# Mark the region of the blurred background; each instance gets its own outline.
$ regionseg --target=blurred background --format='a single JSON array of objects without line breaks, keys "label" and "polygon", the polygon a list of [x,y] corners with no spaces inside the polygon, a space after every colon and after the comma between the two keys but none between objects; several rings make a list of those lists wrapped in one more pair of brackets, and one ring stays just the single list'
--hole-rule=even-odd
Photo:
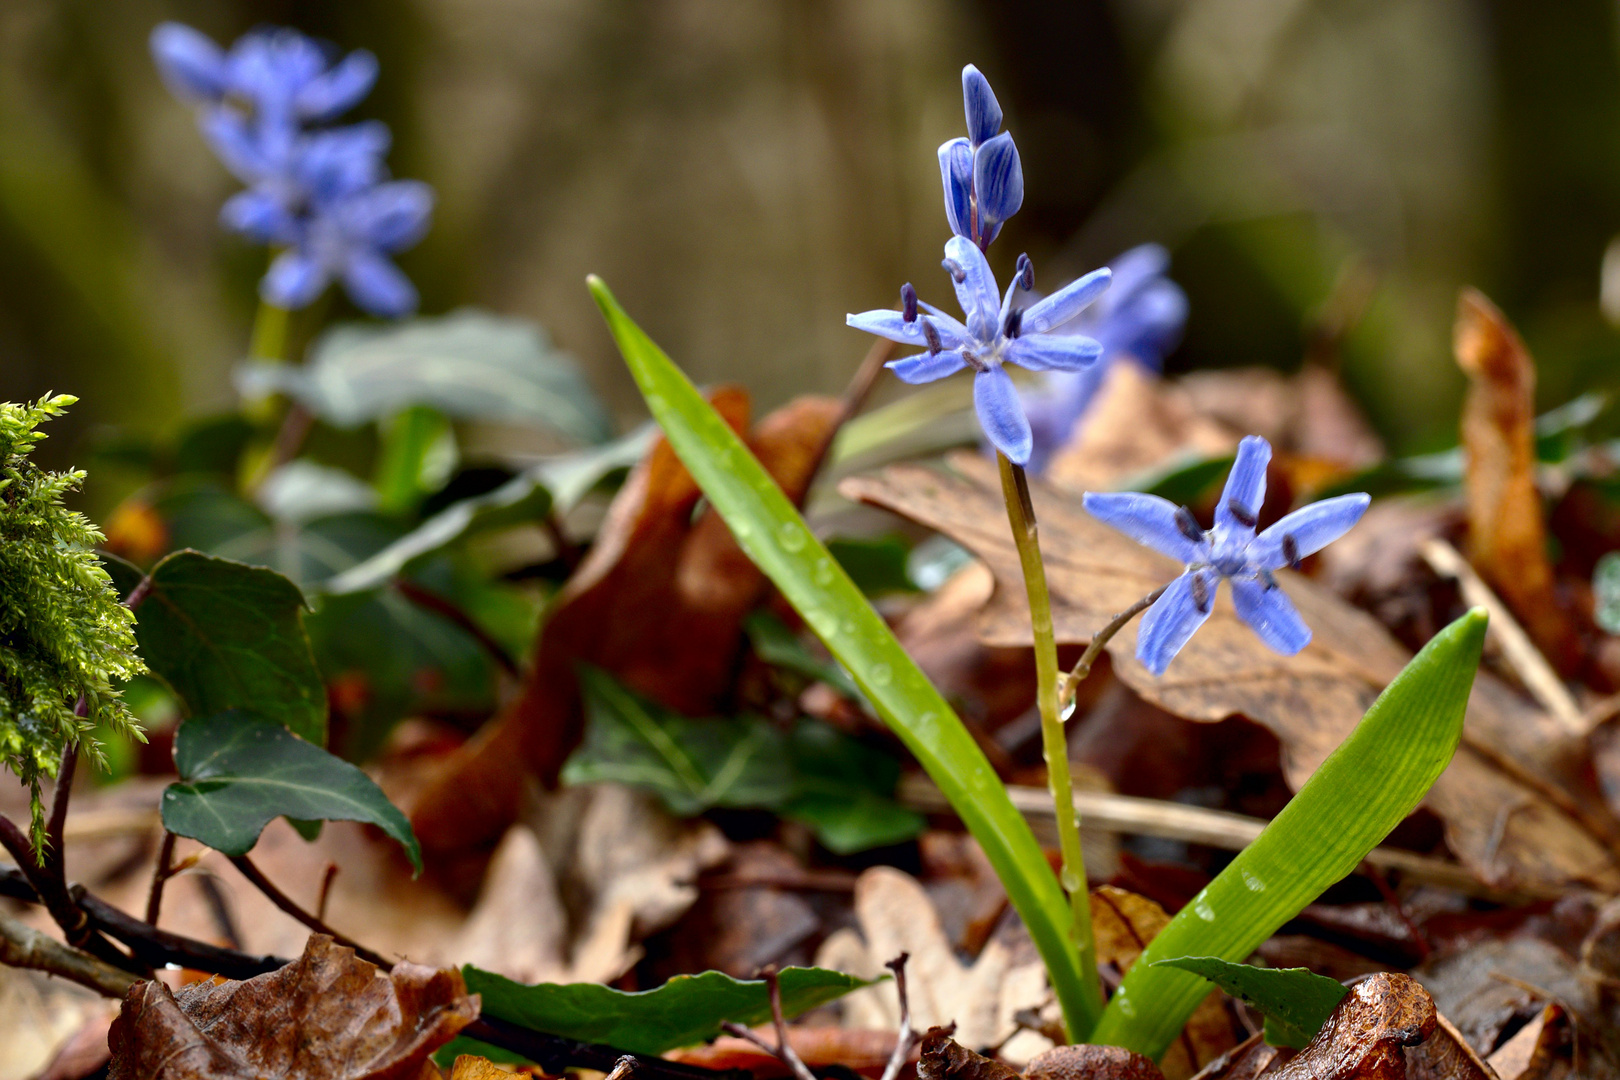
[{"label": "blurred background", "polygon": [[[1257,364],[1292,370],[1326,330],[1344,333],[1334,359],[1392,449],[1409,452],[1453,442],[1461,380],[1449,352],[1458,286],[1480,286],[1520,325],[1540,363],[1542,407],[1620,382],[1620,341],[1598,303],[1604,248],[1620,228],[1620,43],[1613,0],[1051,0],[782,0],[775,2],[572,0],[118,0],[7,0],[0,8],[0,399],[72,391],[84,401],[54,432],[47,461],[76,463],[88,436],[111,429],[157,432],[233,402],[230,371],[245,353],[264,251],[218,228],[217,207],[236,188],[151,67],[146,36],[161,19],[182,19],[226,43],[259,23],[285,24],[381,58],[379,86],[349,119],[383,118],[394,129],[393,172],[431,182],[440,197],[431,235],[402,259],[431,315],[472,304],[542,322],[626,425],[643,413],[582,282],[597,271],[656,339],[699,380],[745,382],[762,409],[803,391],[840,389],[869,345],[843,315],[893,303],[904,280],[941,299],[940,246],[947,237],[934,148],[963,129],[958,69],[971,60],[991,78],[1023,156],[1028,198],[994,250],[1001,274],[1026,250],[1047,288],[1147,239],[1169,246],[1192,313],[1169,370]],[[356,312],[336,293],[295,319],[294,336]]]}]

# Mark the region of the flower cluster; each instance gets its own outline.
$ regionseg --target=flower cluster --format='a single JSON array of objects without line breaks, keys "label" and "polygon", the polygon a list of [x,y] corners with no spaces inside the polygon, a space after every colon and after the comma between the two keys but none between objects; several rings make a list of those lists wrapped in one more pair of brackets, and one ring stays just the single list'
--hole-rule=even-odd
[{"label": "flower cluster", "polygon": [[259,288],[265,302],[287,309],[308,306],[336,279],[359,307],[379,316],[397,317],[415,310],[418,293],[388,256],[414,245],[428,228],[433,202],[432,189],[418,181],[390,180],[384,161],[392,137],[380,121],[322,128],[362,100],[376,81],[377,60],[361,49],[340,58],[294,29],[258,30],[243,36],[227,52],[193,28],[170,22],[154,28],[150,45],[159,71],[173,93],[199,107],[201,131],[220,160],[247,187],[224,204],[220,219],[227,228],[279,250]]},{"label": "flower cluster", "polygon": [[1010,133],[999,133],[1003,114],[987,81],[972,64],[962,71],[968,137],[952,139],[940,147],[939,156],[947,217],[954,234],[945,246],[944,268],[951,277],[966,324],[919,300],[910,283],[901,289],[901,311],[879,310],[846,316],[849,325],[903,344],[926,347],[924,353],[891,362],[888,366],[907,383],[930,382],[970,368],[975,372],[974,405],[988,439],[998,450],[1020,466],[1028,462],[1035,446],[1032,429],[1017,390],[1003,365],[1013,363],[1032,371],[1078,372],[1101,356],[1104,346],[1083,334],[1059,332],[1108,287],[1111,273],[1105,268],[1088,274],[1041,300],[1034,295],[1034,268],[1027,255],[1020,255],[1013,279],[1002,295],[984,252],[1006,221],[1023,203],[1023,179],[1017,151]]},{"label": "flower cluster", "polygon": [[1170,254],[1158,244],[1144,244],[1124,252],[1108,265],[1114,276],[1109,290],[1063,329],[1095,339],[1103,349],[1098,361],[1077,372],[1053,372],[1046,375],[1042,384],[1025,390],[1021,396],[1032,428],[1034,449],[1028,466],[1032,472],[1042,472],[1053,456],[1073,438],[1078,425],[1112,365],[1119,360],[1133,361],[1155,371],[1161,370],[1163,359],[1178,343],[1188,313],[1185,293],[1166,276]]},{"label": "flower cluster", "polygon": [[1296,655],[1311,640],[1311,632],[1275,579],[1274,572],[1285,567],[1297,568],[1301,560],[1340,537],[1358,522],[1370,503],[1367,494],[1349,494],[1309,504],[1256,534],[1257,516],[1263,502],[1271,447],[1265,439],[1253,435],[1243,439],[1215,512],[1213,529],[1204,530],[1189,510],[1159,497],[1140,493],[1085,493],[1084,506],[1090,514],[1145,545],[1185,564],[1185,571],[1169,584],[1144,616],[1137,641],[1136,657],[1154,674],[1158,676],[1210,615],[1221,581],[1230,582],[1236,613],[1270,648],[1283,655]]}]

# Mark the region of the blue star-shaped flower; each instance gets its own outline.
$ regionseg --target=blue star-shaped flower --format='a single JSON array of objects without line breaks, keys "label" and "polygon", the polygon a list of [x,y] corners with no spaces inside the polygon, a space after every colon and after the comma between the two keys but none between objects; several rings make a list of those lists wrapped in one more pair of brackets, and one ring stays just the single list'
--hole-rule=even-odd
[{"label": "blue star-shaped flower", "polygon": [[975,373],[974,395],[976,412],[990,441],[1013,462],[1024,465],[1032,451],[1032,431],[1016,389],[1003,364],[1011,362],[1032,371],[1077,371],[1096,360],[1103,346],[1083,335],[1049,333],[1073,318],[1108,287],[1111,275],[1106,268],[1089,273],[1050,296],[1021,308],[1016,302],[1021,292],[1027,295],[1034,282],[1028,257],[1020,256],[1018,273],[999,301],[997,283],[982,250],[969,239],[955,235],[945,244],[945,264],[967,318],[966,326],[932,305],[919,302],[909,284],[902,290],[903,310],[876,310],[847,316],[848,325],[903,344],[926,346],[928,351],[887,364],[905,382],[916,384],[938,380],[970,367]]},{"label": "blue star-shaped flower", "polygon": [[1137,642],[1136,656],[1154,675],[1160,675],[1210,614],[1221,580],[1231,581],[1235,611],[1270,648],[1283,655],[1295,655],[1310,642],[1312,633],[1273,576],[1276,569],[1298,566],[1300,560],[1339,538],[1359,521],[1371,500],[1367,494],[1350,494],[1316,502],[1291,513],[1256,535],[1256,518],[1264,498],[1266,468],[1272,453],[1267,440],[1251,435],[1241,441],[1232,470],[1216,508],[1214,528],[1205,532],[1188,510],[1159,497],[1140,493],[1085,493],[1084,506],[1091,515],[1145,545],[1186,564],[1185,572],[1169,584],[1144,616]]}]

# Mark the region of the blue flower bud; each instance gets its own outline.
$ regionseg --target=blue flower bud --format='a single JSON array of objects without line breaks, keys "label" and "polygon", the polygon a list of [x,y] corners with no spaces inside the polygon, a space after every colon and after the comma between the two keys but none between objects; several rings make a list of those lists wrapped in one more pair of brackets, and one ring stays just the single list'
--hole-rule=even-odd
[{"label": "blue flower bud", "polygon": [[954,234],[965,237],[970,236],[971,204],[974,164],[973,151],[967,139],[957,138],[942,144],[938,150],[947,219]]},{"label": "blue flower bud", "polygon": [[962,77],[966,122],[970,141],[975,148],[993,138],[1000,130],[1003,118],[1003,113],[987,80],[974,65],[970,64],[963,68]]},{"label": "blue flower bud", "polygon": [[1016,273],[1019,286],[1025,291],[1032,291],[1034,287],[1034,275],[1032,261],[1026,253],[1020,253],[1016,265]]},{"label": "blue flower bud", "polygon": [[1019,156],[1010,133],[1003,133],[983,143],[974,153],[973,168],[973,183],[978,202],[980,230],[986,241],[994,236],[1000,225],[1019,210],[1023,197],[1023,180]]}]

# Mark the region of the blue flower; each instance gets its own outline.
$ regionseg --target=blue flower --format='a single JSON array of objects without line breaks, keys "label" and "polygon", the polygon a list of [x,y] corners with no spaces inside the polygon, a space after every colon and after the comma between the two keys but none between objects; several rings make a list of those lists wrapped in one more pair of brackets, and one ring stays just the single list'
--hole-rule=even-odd
[{"label": "blue flower", "polygon": [[335,118],[362,100],[375,84],[379,66],[373,53],[358,49],[333,63],[331,52],[296,30],[285,28],[255,30],[237,40],[228,53],[197,30],[179,23],[165,22],[153,29],[149,45],[162,78],[176,96],[199,104],[225,106],[250,114],[257,120],[287,123],[323,123]]},{"label": "blue flower", "polygon": [[1156,371],[1162,368],[1163,357],[1178,344],[1187,313],[1187,298],[1178,285],[1165,276],[1170,254],[1158,244],[1146,244],[1127,250],[1109,264],[1114,276],[1110,290],[1065,329],[1096,339],[1104,347],[1100,361],[1079,372],[1051,372],[1041,385],[1024,390],[1023,396],[1033,433],[1034,447],[1029,468],[1036,473],[1045,469],[1051,458],[1073,438],[1077,426],[1116,359],[1128,358]]},{"label": "blue flower", "polygon": [[873,310],[847,316],[848,325],[903,344],[926,346],[926,352],[890,362],[888,366],[904,381],[915,384],[943,378],[970,367],[975,373],[974,394],[976,412],[990,441],[1012,461],[1023,466],[1032,451],[1031,427],[1004,363],[1013,363],[1033,371],[1078,371],[1095,360],[1102,352],[1101,344],[1083,335],[1050,333],[1070,321],[1107,289],[1111,276],[1107,268],[1091,272],[1050,296],[1023,307],[1015,303],[1020,293],[1027,294],[1033,285],[1033,270],[1026,255],[1019,258],[1019,271],[999,301],[997,284],[982,250],[968,238],[958,235],[946,242],[944,266],[950,274],[967,321],[965,325],[930,304],[919,304],[909,284],[902,292],[904,310]]},{"label": "blue flower", "polygon": [[1003,113],[985,77],[970,63],[962,72],[965,113],[969,137],[948,140],[938,149],[947,218],[954,233],[986,247],[994,240],[1004,222],[1022,206],[1023,180],[1019,156],[1010,133],[999,134]]},{"label": "blue flower", "polygon": [[1222,579],[1231,582],[1235,612],[1270,648],[1283,655],[1296,655],[1311,639],[1311,631],[1274,578],[1275,570],[1293,566],[1343,535],[1360,520],[1370,501],[1368,494],[1345,495],[1313,503],[1291,513],[1256,535],[1256,518],[1264,499],[1266,469],[1272,449],[1264,438],[1249,436],[1241,441],[1232,470],[1216,508],[1213,529],[1204,531],[1190,512],[1156,496],[1138,493],[1085,493],[1084,506],[1091,515],[1145,545],[1186,564],[1185,572],[1169,584],[1144,617],[1137,640],[1136,657],[1155,675],[1160,675],[1210,614]]}]

